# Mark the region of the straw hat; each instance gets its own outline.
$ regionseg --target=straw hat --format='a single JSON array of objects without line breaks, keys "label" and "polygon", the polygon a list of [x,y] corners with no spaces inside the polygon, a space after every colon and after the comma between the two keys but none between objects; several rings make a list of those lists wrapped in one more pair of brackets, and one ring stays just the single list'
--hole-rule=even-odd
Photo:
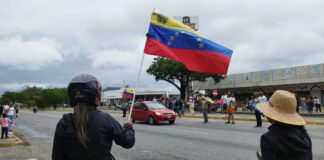
[{"label": "straw hat", "polygon": [[296,107],[297,103],[296,100],[295,95],[287,91],[283,90],[278,90],[274,92],[274,93],[270,98],[268,102],[264,102],[257,104],[257,108],[267,117],[276,121],[287,124],[294,125],[303,126],[301,125],[306,125],[306,121],[297,113],[296,112]]}]

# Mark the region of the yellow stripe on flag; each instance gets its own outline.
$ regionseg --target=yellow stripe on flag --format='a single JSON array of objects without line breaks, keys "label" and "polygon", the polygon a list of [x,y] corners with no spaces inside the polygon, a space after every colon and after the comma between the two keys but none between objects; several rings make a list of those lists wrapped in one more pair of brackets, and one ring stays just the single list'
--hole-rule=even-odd
[{"label": "yellow stripe on flag", "polygon": [[134,94],[135,92],[133,90],[129,89],[125,88],[127,89],[123,89],[125,90],[123,91],[131,94]]},{"label": "yellow stripe on flag", "polygon": [[150,23],[157,26],[161,26],[174,29],[183,30],[192,33],[196,35],[200,35],[199,32],[198,32],[186,25],[173,19],[173,18],[165,16],[161,14],[154,12],[153,12],[151,17],[151,21]]}]

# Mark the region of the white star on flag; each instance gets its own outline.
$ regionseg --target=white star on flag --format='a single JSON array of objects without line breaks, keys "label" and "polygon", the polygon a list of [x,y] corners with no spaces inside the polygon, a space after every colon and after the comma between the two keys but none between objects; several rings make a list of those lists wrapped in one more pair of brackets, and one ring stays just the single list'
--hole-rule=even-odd
[{"label": "white star on flag", "polygon": [[204,46],[204,44],[203,43],[199,43],[199,48],[203,48]]}]

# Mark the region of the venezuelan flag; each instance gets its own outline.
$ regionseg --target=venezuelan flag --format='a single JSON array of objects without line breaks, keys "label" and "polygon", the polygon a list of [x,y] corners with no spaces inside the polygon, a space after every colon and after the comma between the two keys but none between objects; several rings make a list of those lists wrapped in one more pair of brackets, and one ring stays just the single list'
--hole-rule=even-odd
[{"label": "venezuelan flag", "polygon": [[129,89],[125,88],[127,89],[124,89],[123,93],[122,98],[127,99],[132,99],[134,95],[135,92],[133,90]]},{"label": "venezuelan flag", "polygon": [[175,60],[184,64],[187,69],[192,71],[204,73],[219,74],[226,75],[228,70],[232,54],[232,50],[229,49],[207,39],[203,37],[196,31],[180,22],[177,21],[169,17],[153,12],[151,18],[149,30],[147,34],[147,38],[144,50],[144,53],[159,56],[164,57]]}]

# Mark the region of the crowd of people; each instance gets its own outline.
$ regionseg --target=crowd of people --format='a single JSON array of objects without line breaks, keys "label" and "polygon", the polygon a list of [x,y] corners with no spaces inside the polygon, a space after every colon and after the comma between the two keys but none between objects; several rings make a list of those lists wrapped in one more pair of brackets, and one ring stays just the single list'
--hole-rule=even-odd
[{"label": "crowd of people", "polygon": [[8,132],[12,132],[12,130],[11,128],[15,117],[18,118],[18,114],[19,110],[18,105],[14,105],[12,101],[11,101],[6,105],[1,105],[0,108],[0,116],[1,134],[1,139],[8,138],[9,138],[8,133]]}]

